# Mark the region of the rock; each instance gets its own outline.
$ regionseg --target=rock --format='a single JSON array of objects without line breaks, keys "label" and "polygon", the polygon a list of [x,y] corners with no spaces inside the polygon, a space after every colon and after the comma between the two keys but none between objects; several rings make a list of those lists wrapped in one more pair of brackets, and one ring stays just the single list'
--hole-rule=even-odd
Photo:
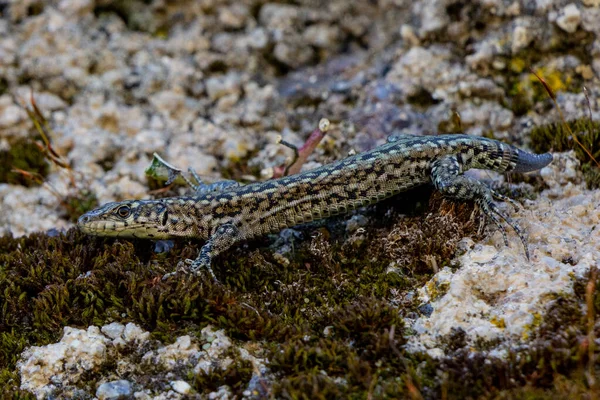
[{"label": "rock", "polygon": [[512,44],[511,49],[513,53],[517,53],[521,50],[525,48],[530,44],[533,39],[533,35],[531,33],[530,29],[524,26],[516,26],[513,31],[512,38]]},{"label": "rock", "polygon": [[141,343],[139,342],[147,341],[150,335],[150,333],[143,330],[137,325],[133,323],[128,323],[125,327],[122,335],[124,340],[130,343],[135,342]]},{"label": "rock", "polygon": [[15,125],[27,118],[25,111],[20,107],[15,104],[10,96],[5,94],[5,95],[0,96],[0,129],[10,127]]},{"label": "rock", "polygon": [[340,33],[338,28],[334,26],[330,26],[325,24],[319,24],[317,25],[313,25],[307,28],[304,32],[303,36],[307,43],[317,47],[327,48],[335,46],[340,36]]},{"label": "rock", "polygon": [[314,51],[309,47],[303,46],[300,40],[296,40],[289,42],[278,42],[275,46],[273,53],[274,57],[279,61],[293,68],[297,68],[308,63],[314,56]]},{"label": "rock", "polygon": [[21,378],[21,389],[32,392],[39,399],[45,398],[52,395],[59,387],[68,386],[77,382],[82,374],[97,371],[104,361],[107,354],[107,348],[110,344],[110,340],[100,333],[100,329],[91,325],[87,330],[65,327],[63,337],[59,343],[42,346],[33,346],[27,349],[22,353],[21,358],[17,365]]},{"label": "rock", "polygon": [[230,94],[234,94],[239,96],[241,85],[241,78],[239,74],[235,73],[231,73],[221,76],[217,76],[208,78],[205,83],[207,92],[212,101],[217,100],[222,97]]},{"label": "rock", "polygon": [[260,23],[269,29],[274,30],[283,30],[291,28],[295,23],[298,17],[299,12],[296,6],[289,4],[267,3],[260,8],[259,19]]},{"label": "rock", "polygon": [[577,29],[581,21],[581,13],[579,9],[576,4],[570,3],[561,10],[560,14],[556,20],[557,25],[566,32],[570,33],[574,33]]},{"label": "rock", "polygon": [[600,6],[600,0],[582,0],[582,3],[587,7],[599,8]]},{"label": "rock", "polygon": [[247,6],[243,4],[235,4],[228,7],[223,7],[219,8],[219,22],[223,24],[227,28],[235,29],[239,29],[245,26],[250,14]]},{"label": "rock", "polygon": [[179,381],[172,381],[170,384],[174,391],[181,394],[186,395],[190,394],[192,390],[192,389],[191,385],[186,382],[182,380],[177,380]]},{"label": "rock", "polygon": [[126,380],[118,380],[104,383],[99,386],[96,392],[96,397],[100,400],[121,400],[128,399],[132,395],[133,391],[133,387],[132,383]]},{"label": "rock", "polygon": [[269,42],[269,38],[265,29],[260,27],[251,31],[249,35],[246,38],[246,42],[249,47],[256,50],[260,50],[265,49]]},{"label": "rock", "polygon": [[93,11],[94,6],[94,2],[91,0],[61,0],[58,6],[60,10],[68,14],[76,16],[81,17]]},{"label": "rock", "polygon": [[101,328],[101,332],[112,339],[115,339],[122,336],[125,326],[124,325],[119,323],[113,322],[113,323],[106,325]]},{"label": "rock", "polygon": [[[187,335],[177,337],[174,343],[166,345],[149,338],[150,333],[133,324],[110,323],[100,328],[91,325],[87,330],[65,327],[63,338],[57,343],[39,347],[33,346],[23,352],[17,366],[20,373],[21,389],[32,392],[39,400],[51,397],[62,398],[86,398],[92,396],[85,388],[98,386],[94,396],[100,399],[126,399],[134,395],[143,397],[146,391],[140,382],[147,382],[152,375],[153,388],[162,387],[168,388],[161,394],[154,391],[155,395],[179,394],[188,395],[192,393],[192,387],[184,380],[189,374],[210,373],[227,369],[234,361],[231,357],[237,353],[241,359],[251,361],[260,377],[270,374],[264,360],[254,357],[245,349],[237,346],[225,335],[224,330],[214,330],[211,326],[203,327],[200,340]],[[227,386],[221,386],[219,393],[232,392]],[[82,374],[86,374],[86,385],[81,385]],[[115,379],[125,375],[130,379]],[[254,385],[252,379],[247,385]],[[198,340],[203,342],[201,349]]]},{"label": "rock", "polygon": [[510,243],[508,247],[503,246],[499,231],[492,235],[491,242],[478,245],[459,258],[461,268],[453,272],[448,268],[442,270],[426,285],[419,291],[420,299],[433,308],[433,314],[418,319],[413,326],[418,335],[410,339],[409,349],[426,349],[431,356],[439,357],[444,355],[438,340],[457,328],[463,329],[470,343],[476,339],[512,341],[526,340],[532,332],[536,319],[543,315],[547,305],[547,299],[557,295],[568,296],[573,293],[574,277],[584,277],[591,266],[600,264],[600,233],[593,229],[600,221],[596,207],[600,202],[600,190],[587,191],[581,182],[580,171],[573,168],[577,165],[572,153],[555,155],[554,162],[542,170],[541,175],[550,188],[542,193],[536,201],[530,201],[518,220],[522,228],[529,232],[529,248],[532,255],[530,262],[525,257],[522,245],[515,235],[509,235]]}]

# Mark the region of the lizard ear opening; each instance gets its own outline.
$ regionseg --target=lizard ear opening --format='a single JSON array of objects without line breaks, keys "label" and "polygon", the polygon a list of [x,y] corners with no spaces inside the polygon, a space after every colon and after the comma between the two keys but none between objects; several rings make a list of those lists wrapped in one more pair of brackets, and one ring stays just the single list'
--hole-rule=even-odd
[{"label": "lizard ear opening", "polygon": [[161,222],[162,226],[164,226],[166,225],[168,220],[169,214],[168,210],[165,210],[163,214]]}]

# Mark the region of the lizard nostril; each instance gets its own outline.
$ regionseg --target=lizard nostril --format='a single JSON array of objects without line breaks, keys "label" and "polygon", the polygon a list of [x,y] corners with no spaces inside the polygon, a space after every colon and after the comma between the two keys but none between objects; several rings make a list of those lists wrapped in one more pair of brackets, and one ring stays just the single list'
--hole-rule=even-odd
[{"label": "lizard nostril", "polygon": [[89,222],[90,218],[88,216],[84,215],[82,216],[78,219],[78,224],[83,224]]}]

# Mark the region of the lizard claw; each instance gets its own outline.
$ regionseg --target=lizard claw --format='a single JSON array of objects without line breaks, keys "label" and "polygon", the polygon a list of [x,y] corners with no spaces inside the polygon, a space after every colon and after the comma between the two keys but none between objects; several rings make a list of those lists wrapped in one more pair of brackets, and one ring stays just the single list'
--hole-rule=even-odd
[{"label": "lizard claw", "polygon": [[176,276],[178,274],[186,274],[189,272],[187,268],[181,264],[183,263],[181,262],[180,261],[177,265],[175,270],[171,272],[164,274],[161,280],[164,282],[165,281],[172,277]]},{"label": "lizard claw", "polygon": [[201,256],[194,260],[189,259],[185,259],[185,263],[189,265],[189,270],[192,274],[196,275],[200,275],[202,269],[205,269],[210,275],[215,283],[220,283],[216,277],[210,265],[210,259]]}]

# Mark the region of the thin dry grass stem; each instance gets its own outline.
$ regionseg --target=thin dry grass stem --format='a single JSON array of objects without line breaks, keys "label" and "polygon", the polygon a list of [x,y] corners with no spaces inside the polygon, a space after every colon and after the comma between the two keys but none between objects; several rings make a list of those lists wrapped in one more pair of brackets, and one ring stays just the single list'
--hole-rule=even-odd
[{"label": "thin dry grass stem", "polygon": [[176,183],[172,182],[171,183],[163,187],[149,191],[148,193],[151,195],[154,195],[166,193],[172,189],[175,184]]},{"label": "thin dry grass stem", "polygon": [[41,111],[38,107],[32,90],[31,89],[29,102],[30,107],[25,104],[21,100],[21,105],[26,112],[29,118],[34,125],[41,138],[44,143],[36,142],[35,143],[38,147],[46,156],[50,161],[62,168],[70,170],[71,169],[68,163],[63,156],[62,156],[52,147],[51,138],[53,135],[52,130],[47,119],[46,119]]},{"label": "thin dry grass stem", "polygon": [[453,109],[452,112],[452,117],[453,123],[457,126],[458,130],[458,132],[463,133],[463,130],[461,117],[459,112],[455,109]]},{"label": "thin dry grass stem", "polygon": [[44,183],[44,179],[43,178],[39,173],[27,171],[17,168],[13,168],[12,167],[11,172],[17,173],[34,182],[35,182],[40,185]]},{"label": "thin dry grass stem", "polygon": [[584,85],[583,88],[583,92],[587,102],[588,109],[589,115],[589,119],[591,123],[592,120],[592,116],[591,103],[589,97],[587,88]]},{"label": "thin dry grass stem", "polygon": [[30,180],[40,185],[44,185],[57,199],[62,206],[66,208],[70,209],[71,207],[65,200],[63,195],[55,188],[52,185],[45,181],[43,177],[39,173],[27,171],[17,168],[12,168],[11,172],[17,173]]},{"label": "thin dry grass stem", "polygon": [[[568,131],[573,139],[584,151],[596,165],[600,168],[600,163],[596,160],[588,149],[581,143],[577,137],[572,131],[568,124],[567,124],[561,109],[557,102],[556,96],[553,91],[544,79],[539,76],[531,67],[530,70],[542,84],[554,103],[555,106],[559,114],[560,119],[565,127]],[[591,113],[591,107],[590,109],[590,115]],[[591,115],[590,118],[591,121]]]},{"label": "thin dry grass stem", "polygon": [[330,127],[330,123],[328,119],[324,118],[319,121],[318,126],[310,135],[302,147],[299,148],[279,138],[278,142],[294,151],[294,156],[291,163],[286,166],[281,166],[274,168],[273,177],[274,178],[296,174],[300,172],[302,166],[306,161],[308,157],[314,150],[321,141]]},{"label": "thin dry grass stem", "polygon": [[21,106],[25,111],[40,137],[42,141],[34,141],[34,143],[46,159],[55,165],[62,171],[66,171],[69,181],[71,194],[64,195],[51,185],[38,173],[27,171],[17,168],[13,168],[12,171],[39,184],[43,184],[58,200],[61,206],[72,216],[87,210],[81,208],[71,201],[76,200],[78,204],[86,208],[94,206],[96,196],[87,190],[88,184],[84,176],[77,171],[73,170],[69,164],[68,160],[56,151],[52,145],[52,138],[54,135],[49,123],[38,106],[34,96],[33,89],[30,92],[29,105],[22,99],[17,99]]},{"label": "thin dry grass stem", "polygon": [[590,399],[596,399],[598,391],[598,383],[595,374],[595,335],[594,331],[596,314],[595,316],[594,300],[596,289],[596,282],[598,274],[598,268],[594,266],[590,270],[590,276],[586,288],[587,321],[587,349],[588,351],[587,374],[588,385],[590,389]]}]

